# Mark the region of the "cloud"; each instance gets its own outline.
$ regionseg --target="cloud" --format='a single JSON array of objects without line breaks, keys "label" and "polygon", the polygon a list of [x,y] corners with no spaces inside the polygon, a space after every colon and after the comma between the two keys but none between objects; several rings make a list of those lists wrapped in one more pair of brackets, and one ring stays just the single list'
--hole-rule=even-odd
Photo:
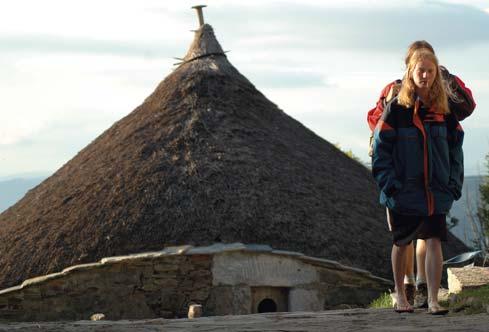
[{"label": "cloud", "polygon": [[[246,75],[249,80],[259,88],[271,88],[269,87],[278,88],[307,88],[321,86],[327,87],[331,85],[321,73],[313,72],[305,70],[301,70],[300,68],[295,68],[295,70],[287,69],[258,69],[254,68],[250,70],[250,74]],[[246,71],[246,67],[242,69]]]},{"label": "cloud", "polygon": [[[294,49],[312,49],[323,50],[338,49],[384,51],[404,48],[416,38],[435,42],[437,48],[458,48],[489,41],[489,15],[486,11],[467,5],[436,1],[386,2],[368,7],[357,1],[350,1],[341,6],[334,2],[327,6],[323,3],[288,1],[241,4],[235,1],[228,4],[217,2],[205,11],[206,21],[215,26],[217,36],[222,36],[224,48],[239,49],[245,48],[252,52],[264,51],[271,48],[287,50]],[[64,14],[53,16],[52,22],[38,15],[30,18],[40,25],[36,32],[12,21],[0,35],[0,51],[72,52],[150,57],[170,57],[183,55],[182,39],[190,40],[192,36],[186,32],[195,26],[196,18],[185,5],[170,9],[168,4],[153,1],[139,9],[124,1],[119,13],[111,16],[111,23],[107,24],[107,12],[96,11],[89,25],[72,9],[64,8]],[[131,24],[131,16],[144,15],[139,24]],[[87,6],[79,6],[78,10],[87,11]],[[10,20],[5,13],[2,19]]]},{"label": "cloud", "polygon": [[119,117],[111,115],[104,114],[102,109],[92,109],[90,113],[74,113],[55,119],[51,119],[48,123],[44,123],[42,127],[38,128],[36,132],[30,135],[25,135],[14,142],[4,145],[0,145],[0,156],[3,168],[1,175],[32,171],[33,170],[53,170],[64,164],[85,146],[99,135],[113,123]]},{"label": "cloud", "polygon": [[[81,128],[85,124],[107,127],[114,121],[131,111],[144,99],[171,68],[171,60],[145,59],[107,56],[79,55],[75,56],[44,54],[29,57],[25,56],[16,57],[11,54],[1,59],[2,76],[0,80],[2,119],[0,127],[0,148],[19,143],[27,144],[30,139],[40,139],[54,130],[45,128],[55,125],[70,134],[71,129],[68,124],[75,122]],[[66,137],[58,131],[60,137]]]},{"label": "cloud", "polygon": [[36,133],[37,128],[33,128],[30,126],[25,126],[24,123],[16,124],[12,125],[7,122],[0,132],[0,146],[5,145],[11,145],[16,143]]},{"label": "cloud", "polygon": [[16,36],[13,35],[0,37],[0,52],[5,53],[57,53],[82,54],[107,55],[116,55],[132,57],[134,56],[147,58],[180,56],[184,51],[181,44],[175,41],[169,43],[158,45],[148,42],[101,40],[85,38],[72,38],[61,36],[39,35],[28,35]]},{"label": "cloud", "polygon": [[[366,112],[374,103],[381,88],[388,82],[402,75],[404,50],[414,39],[425,39],[433,43],[442,62],[463,78],[474,91],[480,110],[462,124],[467,128],[467,165],[483,155],[482,148],[474,152],[473,144],[486,140],[485,113],[488,103],[486,55],[489,49],[489,14],[481,8],[438,1],[363,1],[359,0],[337,1],[250,0],[245,3],[227,0],[210,2],[204,13],[206,21],[213,25],[217,38],[225,50],[231,50],[227,57],[253,84],[282,109],[331,142],[341,142],[342,147],[365,159],[369,132],[365,119]],[[47,0],[39,4],[27,0],[12,3],[16,10],[3,9],[0,13],[0,56],[3,122],[0,126],[0,155],[3,173],[35,169],[55,169],[113,123],[136,107],[172,69],[173,57],[182,57],[194,36],[189,30],[195,27],[197,21],[188,1],[178,2],[109,0],[101,2],[93,0],[75,3],[58,0]],[[42,159],[41,165],[31,160]]]},{"label": "cloud", "polygon": [[[435,1],[426,1],[422,2],[409,2],[401,6],[360,8],[325,8],[320,6],[291,4],[280,8],[280,10],[273,6],[266,6],[260,9],[252,7],[240,9],[241,20],[247,24],[231,24],[240,20],[229,14],[229,8],[218,8],[212,16],[214,21],[226,27],[226,31],[218,30],[232,43],[246,43],[248,47],[309,48],[314,47],[318,49],[389,50],[404,48],[413,40],[420,39],[436,42],[436,47],[457,48],[473,44],[489,42],[489,15],[482,10],[466,5],[452,4]],[[252,40],[237,41],[232,36],[249,36]]]},{"label": "cloud", "polygon": [[[191,9],[184,10],[183,4],[176,1],[171,1],[147,0],[138,2],[130,0],[106,0],[102,1],[92,0],[79,1],[47,0],[40,2],[29,0],[16,0],[2,6],[0,13],[0,34],[28,35],[35,32],[41,35],[50,35],[75,37],[80,38],[87,37],[98,38],[102,40],[155,40],[159,38],[172,38],[173,34],[167,33],[173,29],[177,31],[183,31],[188,28],[190,21],[195,17],[183,14]],[[150,9],[157,5],[165,9],[164,14]]]}]

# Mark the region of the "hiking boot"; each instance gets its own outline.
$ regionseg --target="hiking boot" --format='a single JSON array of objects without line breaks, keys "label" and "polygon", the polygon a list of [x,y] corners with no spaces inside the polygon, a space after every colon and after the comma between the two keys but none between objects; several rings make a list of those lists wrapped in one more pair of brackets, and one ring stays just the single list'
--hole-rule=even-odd
[{"label": "hiking boot", "polygon": [[407,300],[410,305],[412,305],[414,304],[415,294],[416,289],[415,285],[411,284],[405,284],[405,291]]},{"label": "hiking boot", "polygon": [[425,283],[417,285],[417,287],[414,298],[414,307],[417,308],[427,308],[428,306],[428,300],[427,285]]}]

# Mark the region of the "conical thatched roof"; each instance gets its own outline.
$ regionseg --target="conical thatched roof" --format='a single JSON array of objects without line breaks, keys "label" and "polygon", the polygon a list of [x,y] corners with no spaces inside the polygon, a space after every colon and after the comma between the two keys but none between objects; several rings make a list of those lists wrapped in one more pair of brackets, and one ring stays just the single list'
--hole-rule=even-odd
[{"label": "conical thatched roof", "polygon": [[141,105],[102,134],[48,179],[32,190],[15,205],[0,215],[0,288],[11,286],[27,278],[60,270],[69,265],[96,261],[103,257],[161,249],[164,245],[182,244],[205,245],[220,241],[268,244],[276,248],[303,252],[308,255],[337,260],[345,264],[367,269],[380,276],[389,276],[389,256],[390,238],[385,229],[385,212],[379,207],[377,190],[368,170],[277,108],[228,62],[209,24],[199,30],[183,63],[161,83]]}]

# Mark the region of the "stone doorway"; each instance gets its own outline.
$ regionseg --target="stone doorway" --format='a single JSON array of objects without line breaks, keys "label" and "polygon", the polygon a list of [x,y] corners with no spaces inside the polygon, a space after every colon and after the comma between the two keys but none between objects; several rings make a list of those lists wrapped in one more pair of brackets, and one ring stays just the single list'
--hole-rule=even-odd
[{"label": "stone doorway", "polygon": [[283,287],[251,287],[252,303],[252,313],[277,312],[284,312],[288,311],[288,302],[289,288]]}]

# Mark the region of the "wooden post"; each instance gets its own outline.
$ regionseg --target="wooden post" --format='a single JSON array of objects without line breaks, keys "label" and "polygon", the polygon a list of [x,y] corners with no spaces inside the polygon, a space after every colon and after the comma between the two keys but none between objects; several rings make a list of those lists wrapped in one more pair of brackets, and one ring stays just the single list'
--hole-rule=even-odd
[{"label": "wooden post", "polygon": [[197,5],[192,7],[193,8],[197,10],[199,21],[199,27],[203,26],[204,25],[204,21],[202,8],[207,7],[206,5]]}]

